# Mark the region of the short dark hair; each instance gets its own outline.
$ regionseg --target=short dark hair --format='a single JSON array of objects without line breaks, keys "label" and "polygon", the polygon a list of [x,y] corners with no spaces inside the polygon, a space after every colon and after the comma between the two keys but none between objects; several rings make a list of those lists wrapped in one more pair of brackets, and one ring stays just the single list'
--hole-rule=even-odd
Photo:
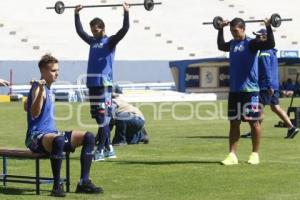
[{"label": "short dark hair", "polygon": [[102,19],[98,18],[95,18],[91,20],[90,23],[90,27],[95,26],[97,26],[101,28],[102,29],[106,28],[105,27],[104,21]]},{"label": "short dark hair", "polygon": [[239,18],[234,18],[232,21],[231,19],[230,26],[234,27],[232,26],[238,26],[240,28],[245,29],[246,25],[245,26],[245,21],[243,19]]},{"label": "short dark hair", "polygon": [[38,64],[39,68],[41,69],[47,66],[48,64],[53,63],[58,63],[58,59],[57,59],[51,55],[50,54],[46,54],[42,56]]}]

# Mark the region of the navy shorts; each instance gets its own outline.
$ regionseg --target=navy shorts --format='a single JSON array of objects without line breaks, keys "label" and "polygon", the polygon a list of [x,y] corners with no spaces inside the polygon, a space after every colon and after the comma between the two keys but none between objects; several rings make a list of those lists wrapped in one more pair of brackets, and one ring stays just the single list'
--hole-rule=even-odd
[{"label": "navy shorts", "polygon": [[110,117],[112,112],[111,110],[112,108],[112,86],[104,87],[105,86],[101,87],[89,87],[89,95],[90,107],[90,111],[92,118],[96,118],[99,116],[105,116]]},{"label": "navy shorts", "polygon": [[[44,153],[48,154],[51,152],[47,152],[43,145],[42,144],[42,140],[45,135],[51,133],[43,133],[35,131],[29,134],[28,135],[25,142],[27,148],[29,148],[32,152],[39,153]],[[65,139],[64,152],[74,152],[75,150],[71,145],[71,139],[72,131],[66,131],[64,132],[58,132],[56,133],[64,137]]]},{"label": "navy shorts", "polygon": [[229,93],[228,102],[228,119],[231,120],[254,121],[260,119],[260,114],[259,93],[257,92],[231,92]]},{"label": "navy shorts", "polygon": [[267,105],[279,105],[279,101],[280,93],[278,90],[274,90],[274,93],[271,97],[268,93],[268,90],[261,90],[260,93],[260,103],[264,105],[264,106]]}]

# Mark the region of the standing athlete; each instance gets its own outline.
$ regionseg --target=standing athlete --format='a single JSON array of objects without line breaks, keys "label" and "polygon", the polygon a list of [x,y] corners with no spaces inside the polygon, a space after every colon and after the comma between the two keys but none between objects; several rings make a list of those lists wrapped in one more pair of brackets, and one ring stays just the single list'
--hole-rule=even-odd
[{"label": "standing athlete", "polygon": [[[94,156],[94,161],[104,160],[105,156],[112,158],[116,156],[112,146],[110,143],[110,133],[109,124],[111,113],[111,109],[112,99],[111,99],[113,76],[113,70],[112,70],[114,59],[116,46],[119,42],[126,34],[129,28],[129,6],[127,3],[123,3],[124,14],[123,25],[121,29],[114,35],[108,37],[105,32],[105,25],[102,19],[96,18],[90,21],[90,28],[93,36],[89,35],[83,30],[79,14],[83,7],[80,5],[76,6],[75,11],[75,24],[77,33],[90,47],[87,72],[87,79],[86,84],[89,91],[90,109],[91,115],[96,121],[99,127],[97,137],[98,144]],[[103,150],[107,149],[106,152]]]},{"label": "standing athlete", "polygon": [[[291,122],[288,116],[284,110],[280,107],[279,102],[280,93],[279,88],[278,60],[277,57],[277,50],[273,48],[274,49],[260,51],[259,56],[259,76],[260,98],[260,102],[263,106],[270,105],[271,110],[287,125],[288,129],[287,134],[285,138],[294,138],[299,131]],[[257,36],[255,37],[259,40],[265,41],[267,38],[267,33],[266,29],[262,29],[257,32],[252,33]],[[246,138],[250,138],[252,133],[248,133],[240,137]]]},{"label": "standing athlete", "polygon": [[[250,126],[252,135],[252,152],[248,161],[249,164],[259,164],[259,148],[261,132],[259,121],[260,117],[259,102],[258,67],[258,57],[257,55],[259,50],[264,50],[273,48],[275,44],[273,33],[270,24],[270,19],[264,21],[267,31],[267,41],[260,41],[247,37],[245,33],[245,23],[243,19],[239,18],[234,18],[231,22],[227,21],[222,22],[221,27],[218,32],[217,45],[218,43],[218,49],[226,52],[230,52],[230,65],[229,69],[230,81],[230,90],[228,100],[228,117],[230,121],[229,142],[229,155],[220,163],[224,165],[231,165],[238,164],[237,151],[238,141],[240,137],[240,128],[241,120],[248,122]],[[224,41],[223,27],[230,25],[230,29],[233,39],[228,42]]]}]

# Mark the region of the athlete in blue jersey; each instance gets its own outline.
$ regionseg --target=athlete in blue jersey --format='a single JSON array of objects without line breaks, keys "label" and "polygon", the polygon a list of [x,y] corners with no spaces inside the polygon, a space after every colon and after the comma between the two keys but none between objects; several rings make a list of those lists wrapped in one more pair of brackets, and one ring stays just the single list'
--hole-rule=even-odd
[{"label": "athlete in blue jersey", "polygon": [[79,13],[82,8],[81,4],[75,7],[75,24],[77,33],[90,47],[87,72],[87,78],[86,83],[89,90],[90,109],[91,115],[96,121],[99,127],[98,130],[97,138],[98,143],[94,158],[95,161],[105,160],[104,157],[115,158],[116,156],[112,146],[110,143],[110,133],[109,124],[111,113],[112,98],[111,100],[113,73],[113,68],[112,70],[114,59],[116,46],[119,42],[126,34],[129,28],[129,6],[127,3],[123,3],[124,14],[123,27],[114,35],[108,37],[105,32],[105,24],[100,18],[94,18],[90,23],[91,32],[93,36],[88,35],[83,29],[80,20]]},{"label": "athlete in blue jersey", "polygon": [[[248,161],[249,164],[259,164],[259,157],[258,153],[259,149],[261,131],[259,121],[260,117],[259,100],[258,69],[258,57],[257,55],[259,50],[265,50],[273,48],[275,44],[273,33],[270,24],[270,19],[265,21],[268,39],[265,41],[261,41],[247,37],[245,33],[245,23],[243,19],[239,18],[235,18],[230,22],[226,20],[221,24],[222,28],[219,30],[218,35],[217,42],[219,50],[230,52],[229,56],[230,64],[229,70],[230,80],[230,88],[228,100],[228,116],[230,121],[229,142],[229,155],[220,163],[224,165],[231,165],[238,164],[238,160],[236,155],[238,142],[240,135],[240,126],[241,120],[248,122],[251,128],[252,138],[252,152]],[[233,39],[228,42],[224,41],[223,27],[230,25],[230,29]]]},{"label": "athlete in blue jersey", "polygon": [[[280,91],[279,90],[279,78],[278,67],[277,50],[273,48],[274,49],[260,51],[259,56],[259,76],[260,98],[260,102],[263,106],[270,105],[271,110],[287,125],[288,129],[287,136],[284,138],[294,138],[299,131],[296,127],[294,127],[291,121],[285,111],[280,107],[279,102]],[[262,29],[257,32],[254,32],[257,40],[265,41],[267,38],[267,33],[266,29]],[[251,137],[251,132],[241,136],[242,137],[247,138]]]},{"label": "athlete in blue jersey", "polygon": [[93,134],[89,132],[75,131],[58,132],[54,119],[54,109],[53,98],[51,90],[51,85],[57,80],[59,69],[58,60],[54,57],[50,55],[44,55],[39,62],[39,66],[41,75],[41,80],[33,82],[32,86],[28,95],[28,99],[26,105],[28,130],[27,130],[25,144],[32,152],[45,153],[50,155],[51,166],[54,180],[53,188],[50,196],[60,197],[64,197],[65,195],[63,188],[60,182],[60,175],[62,160],[64,156],[63,152],[74,152],[77,147],[82,146],[80,158],[81,168],[81,177],[76,189],[76,193],[102,193],[103,189],[94,185],[89,178],[89,174],[93,156],[93,150],[95,142],[95,139]]}]

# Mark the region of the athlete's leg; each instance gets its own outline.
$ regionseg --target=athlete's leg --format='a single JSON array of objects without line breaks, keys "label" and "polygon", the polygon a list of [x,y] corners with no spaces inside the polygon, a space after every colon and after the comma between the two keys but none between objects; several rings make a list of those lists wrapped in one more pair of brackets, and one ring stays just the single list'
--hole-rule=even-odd
[{"label": "athlete's leg", "polygon": [[286,124],[288,128],[292,128],[293,126],[293,125],[290,120],[287,114],[280,106],[281,105],[272,105],[270,106],[272,111]]}]

